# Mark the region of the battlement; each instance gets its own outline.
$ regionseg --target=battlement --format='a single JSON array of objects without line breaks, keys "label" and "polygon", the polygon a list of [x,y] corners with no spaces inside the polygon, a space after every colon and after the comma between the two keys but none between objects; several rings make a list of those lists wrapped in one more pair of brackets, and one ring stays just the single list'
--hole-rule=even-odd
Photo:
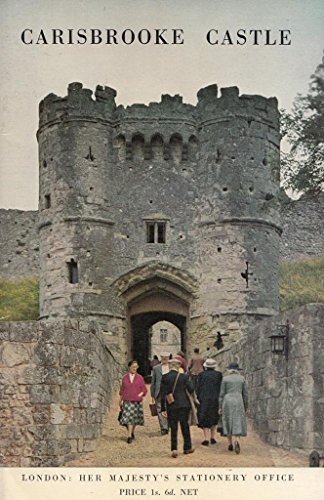
[{"label": "battlement", "polygon": [[188,119],[195,120],[195,106],[189,104],[183,103],[183,98],[179,94],[172,96],[166,94],[161,96],[161,102],[151,102],[147,105],[143,104],[135,104],[125,107],[121,105],[117,108],[115,115],[117,119],[140,118],[145,118],[153,120],[167,118],[165,119],[171,118]]},{"label": "battlement", "polygon": [[212,118],[219,119],[229,118],[231,116],[236,116],[243,117],[249,120],[257,119],[270,125],[277,128],[279,124],[279,118],[278,101],[275,97],[268,98],[258,95],[247,95],[245,94],[239,95],[239,89],[236,87],[221,88],[219,97],[217,84],[213,84],[199,90],[197,94],[198,101],[197,110],[201,121],[208,120]]},{"label": "battlement", "polygon": [[75,82],[68,85],[68,92],[66,97],[59,97],[54,94],[49,94],[39,105],[40,121],[40,129],[44,126],[71,120],[107,121],[112,124],[133,121],[137,119],[149,122],[164,121],[185,121],[192,125],[199,126],[210,120],[222,121],[238,117],[243,118],[250,122],[254,120],[264,123],[278,129],[279,119],[278,103],[276,98],[267,98],[257,95],[239,95],[239,89],[235,87],[221,88],[219,97],[217,84],[213,84],[199,90],[197,94],[198,102],[196,106],[184,103],[181,95],[171,96],[167,94],[161,95],[161,102],[151,102],[147,104],[135,103],[129,106],[120,105],[116,107],[115,101],[116,91],[110,87],[98,85],[94,93],[91,89],[83,88],[82,83]]},{"label": "battlement", "polygon": [[110,87],[98,85],[93,96],[93,90],[84,88],[81,82],[75,82],[68,85],[68,93],[66,97],[60,97],[52,93],[46,96],[39,104],[39,128],[52,122],[63,121],[72,118],[81,117],[79,118],[94,120],[111,120],[114,111],[116,107],[115,101],[116,91]]}]

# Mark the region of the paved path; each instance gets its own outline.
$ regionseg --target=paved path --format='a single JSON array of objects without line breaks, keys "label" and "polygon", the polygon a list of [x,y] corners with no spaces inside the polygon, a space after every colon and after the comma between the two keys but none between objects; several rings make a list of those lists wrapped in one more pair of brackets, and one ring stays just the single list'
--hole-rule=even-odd
[{"label": "paved path", "polygon": [[[145,426],[136,428],[136,439],[130,444],[126,443],[126,429],[118,424],[117,420],[118,410],[118,395],[116,394],[106,418],[101,439],[95,452],[89,452],[80,459],[69,462],[66,466],[117,467],[276,467],[308,467],[308,458],[306,454],[292,453],[282,449],[273,447],[262,442],[260,438],[253,432],[249,432],[247,437],[241,439],[241,454],[237,455],[227,450],[227,439],[219,437],[216,445],[206,447],[200,445],[203,439],[201,430],[196,427],[191,427],[192,440],[195,451],[192,455],[179,454],[178,459],[170,458],[170,435],[160,436],[157,417],[150,417],[148,405],[150,397],[146,396],[144,404]],[[179,453],[182,449],[182,437],[179,429],[180,437],[178,447]]]}]

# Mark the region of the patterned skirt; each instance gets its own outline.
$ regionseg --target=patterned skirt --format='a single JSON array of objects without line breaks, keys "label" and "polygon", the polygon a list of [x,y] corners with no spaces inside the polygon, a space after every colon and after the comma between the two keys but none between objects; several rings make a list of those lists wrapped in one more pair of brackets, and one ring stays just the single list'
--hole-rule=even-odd
[{"label": "patterned skirt", "polygon": [[139,401],[123,401],[123,408],[122,415],[120,421],[120,425],[144,425],[144,420],[143,403]]}]

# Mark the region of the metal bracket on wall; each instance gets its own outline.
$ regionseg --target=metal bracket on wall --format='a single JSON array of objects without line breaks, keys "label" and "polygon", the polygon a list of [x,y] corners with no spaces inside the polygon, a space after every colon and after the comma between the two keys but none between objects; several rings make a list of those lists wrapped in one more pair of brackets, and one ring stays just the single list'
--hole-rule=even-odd
[{"label": "metal bracket on wall", "polygon": [[252,276],[253,274],[253,272],[249,272],[249,262],[246,262],[246,269],[243,273],[242,271],[241,274],[242,278],[246,280],[246,288],[250,287],[249,286],[249,276]]}]

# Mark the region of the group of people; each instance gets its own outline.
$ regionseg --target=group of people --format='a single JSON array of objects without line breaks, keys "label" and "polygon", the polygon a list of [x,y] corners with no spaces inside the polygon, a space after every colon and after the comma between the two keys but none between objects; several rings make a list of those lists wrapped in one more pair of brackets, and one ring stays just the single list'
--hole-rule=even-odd
[{"label": "group of people", "polygon": [[[171,358],[169,353],[161,353],[160,362],[154,364],[150,389],[152,402],[156,407],[160,428],[161,435],[171,434],[171,456],[175,459],[178,455],[178,429],[179,423],[183,439],[183,454],[189,454],[194,452],[192,445],[190,430],[190,418],[195,406],[197,410],[198,427],[203,430],[203,446],[215,445],[217,426],[222,435],[227,436],[228,442],[228,450],[240,453],[240,437],[247,435],[246,416],[248,405],[248,397],[245,379],[240,373],[239,365],[235,362],[231,363],[224,375],[216,369],[216,361],[212,359],[203,359],[197,347],[189,364],[181,352]],[[123,376],[119,394],[121,411],[120,423],[128,429],[127,443],[131,443],[135,438],[135,426],[144,425],[143,400],[148,391],[142,376],[137,373],[138,362],[134,360],[129,363],[129,371]]]}]

